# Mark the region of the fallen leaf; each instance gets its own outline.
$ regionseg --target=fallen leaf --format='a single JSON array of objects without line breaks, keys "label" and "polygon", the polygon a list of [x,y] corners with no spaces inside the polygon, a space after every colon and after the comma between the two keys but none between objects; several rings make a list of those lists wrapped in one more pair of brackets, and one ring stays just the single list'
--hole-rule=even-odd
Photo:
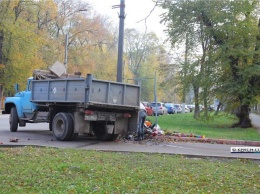
[{"label": "fallen leaf", "polygon": [[19,139],[17,138],[12,138],[8,141],[13,142],[18,142]]}]

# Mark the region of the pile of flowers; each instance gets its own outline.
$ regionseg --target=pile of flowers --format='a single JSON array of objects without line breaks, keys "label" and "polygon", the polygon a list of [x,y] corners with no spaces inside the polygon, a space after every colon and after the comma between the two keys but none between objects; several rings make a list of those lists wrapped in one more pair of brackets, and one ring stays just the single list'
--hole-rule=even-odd
[{"label": "pile of flowers", "polygon": [[205,138],[205,135],[200,135],[192,134],[188,134],[176,132],[166,132],[165,135],[167,135],[177,137],[185,137],[200,138]]}]

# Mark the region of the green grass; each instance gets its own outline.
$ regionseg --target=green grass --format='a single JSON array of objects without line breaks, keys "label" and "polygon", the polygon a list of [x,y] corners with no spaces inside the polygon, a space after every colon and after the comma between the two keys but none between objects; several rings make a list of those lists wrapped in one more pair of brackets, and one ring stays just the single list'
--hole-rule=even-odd
[{"label": "green grass", "polygon": [[240,159],[188,158],[178,155],[127,153],[102,152],[85,150],[23,147],[24,148],[0,148],[0,193],[8,194],[54,193],[70,194],[79,193],[166,193],[233,193],[259,193],[260,185],[260,171],[259,164],[250,160]]},{"label": "green grass", "polygon": [[[238,121],[234,117],[223,114],[212,119],[208,121],[195,120],[193,117],[193,113],[188,113],[186,114],[178,114],[159,116],[158,121],[159,126],[165,131],[169,131],[174,132],[172,131],[188,134],[203,135],[207,138],[233,139],[236,140],[243,140],[260,141],[260,135],[255,128],[231,128],[231,125]],[[148,117],[151,121],[155,122],[155,117]]]}]

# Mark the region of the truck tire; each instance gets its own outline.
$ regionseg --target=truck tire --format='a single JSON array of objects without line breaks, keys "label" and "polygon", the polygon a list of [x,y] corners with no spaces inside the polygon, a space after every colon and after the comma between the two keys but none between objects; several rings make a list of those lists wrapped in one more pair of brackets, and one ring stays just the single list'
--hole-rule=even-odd
[{"label": "truck tire", "polygon": [[56,113],[55,111],[50,111],[49,118],[49,130],[52,131],[52,122]]},{"label": "truck tire", "polygon": [[107,133],[106,124],[105,122],[96,122],[94,123],[93,124],[93,131],[98,140],[105,141],[111,141],[115,140],[118,136],[118,134],[113,134],[115,133],[111,134]]},{"label": "truck tire", "polygon": [[74,117],[72,113],[68,113],[71,118],[72,118],[72,123],[73,121],[72,125],[73,123],[73,131],[72,136],[68,139],[72,140],[75,140],[78,136],[79,134],[78,133],[74,133]]},{"label": "truck tire", "polygon": [[116,139],[118,139],[116,138],[120,135],[119,134],[115,134],[113,133],[114,134],[109,134],[109,137],[105,140],[108,141],[114,141]]},{"label": "truck tire", "polygon": [[19,120],[16,107],[12,107],[11,110],[9,119],[10,129],[11,132],[16,132],[18,128]]},{"label": "truck tire", "polygon": [[50,120],[49,125],[49,130],[52,131],[52,122]]},{"label": "truck tire", "polygon": [[73,120],[70,115],[69,113],[65,113],[61,112],[56,114],[53,120],[52,125],[53,134],[56,139],[60,141],[69,141],[73,134],[74,129],[73,131],[74,124],[73,126]]}]

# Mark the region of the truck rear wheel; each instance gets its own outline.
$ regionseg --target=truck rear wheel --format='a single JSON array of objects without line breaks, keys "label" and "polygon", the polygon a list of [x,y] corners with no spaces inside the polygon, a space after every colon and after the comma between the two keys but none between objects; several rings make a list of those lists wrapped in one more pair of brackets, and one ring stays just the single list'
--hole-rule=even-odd
[{"label": "truck rear wheel", "polygon": [[79,133],[74,133],[74,117],[72,113],[68,113],[71,118],[72,118],[73,130],[72,137],[71,135],[70,140],[74,140],[78,137]]},{"label": "truck rear wheel", "polygon": [[56,113],[55,111],[50,111],[49,116],[49,130],[52,131],[52,123]]},{"label": "truck rear wheel", "polygon": [[74,127],[73,123],[73,119],[70,115],[69,113],[65,113],[61,112],[56,114],[53,120],[52,125],[53,134],[57,140],[64,141],[68,141],[72,137],[74,129],[72,128]]},{"label": "truck rear wheel", "polygon": [[16,107],[12,107],[11,110],[9,119],[10,129],[11,132],[16,132],[18,128],[19,120]]},{"label": "truck rear wheel", "polygon": [[93,125],[93,129],[94,133],[97,138],[98,139],[104,141],[111,141],[115,140],[118,136],[118,134],[110,134],[107,132],[106,123],[104,122],[95,122]]}]

